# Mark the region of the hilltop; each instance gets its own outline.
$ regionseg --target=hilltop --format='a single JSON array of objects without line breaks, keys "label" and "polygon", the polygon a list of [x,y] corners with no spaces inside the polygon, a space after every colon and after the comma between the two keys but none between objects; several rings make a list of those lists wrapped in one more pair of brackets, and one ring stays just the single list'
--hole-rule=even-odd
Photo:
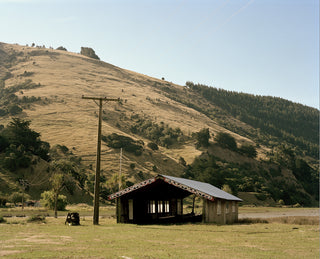
[{"label": "hilltop", "polygon": [[[121,166],[128,184],[140,181],[158,173],[207,180],[220,187],[226,183],[237,193],[253,193],[263,201],[270,200],[276,202],[281,199],[290,204],[298,202],[308,205],[313,204],[317,196],[314,190],[316,186],[308,186],[303,182],[304,174],[302,168],[306,169],[307,178],[314,181],[318,163],[318,110],[278,98],[255,96],[227,91],[189,82],[183,86],[117,67],[102,61],[79,54],[60,50],[15,45],[0,43],[0,86],[1,90],[0,109],[1,123],[4,127],[15,117],[31,121],[31,128],[40,133],[42,140],[49,143],[51,147],[59,145],[67,148],[72,155],[79,158],[87,173],[89,182],[94,172],[96,148],[98,107],[93,101],[81,99],[82,95],[113,98],[121,98],[121,103],[111,102],[105,103],[103,107],[103,117],[102,174],[105,184],[119,171],[121,142],[124,149]],[[218,145],[214,137],[223,132],[233,137],[238,148],[249,146],[254,147],[257,153],[255,157],[249,157],[237,149],[233,150]],[[209,129],[209,147],[196,146],[195,136],[203,129]],[[1,181],[14,182],[13,172],[2,168]],[[297,197],[292,198],[293,192],[298,192]],[[203,161],[212,161],[204,166]],[[240,176],[235,176],[236,170]]]}]

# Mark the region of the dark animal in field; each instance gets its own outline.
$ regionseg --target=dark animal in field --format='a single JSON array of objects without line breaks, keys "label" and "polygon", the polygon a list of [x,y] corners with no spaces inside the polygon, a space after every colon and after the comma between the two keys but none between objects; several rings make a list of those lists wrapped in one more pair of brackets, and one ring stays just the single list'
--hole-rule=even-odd
[{"label": "dark animal in field", "polygon": [[75,212],[71,213],[68,213],[65,223],[66,224],[68,223],[70,225],[80,225],[80,220],[79,213]]}]

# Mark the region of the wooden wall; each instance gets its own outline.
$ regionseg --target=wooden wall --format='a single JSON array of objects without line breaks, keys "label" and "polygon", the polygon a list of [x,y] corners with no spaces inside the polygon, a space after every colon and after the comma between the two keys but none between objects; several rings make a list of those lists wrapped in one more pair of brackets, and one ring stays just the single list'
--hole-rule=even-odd
[{"label": "wooden wall", "polygon": [[211,200],[204,199],[203,204],[203,222],[207,223],[228,224],[236,222],[238,219],[238,202],[219,199],[215,199],[214,201],[209,201]]}]

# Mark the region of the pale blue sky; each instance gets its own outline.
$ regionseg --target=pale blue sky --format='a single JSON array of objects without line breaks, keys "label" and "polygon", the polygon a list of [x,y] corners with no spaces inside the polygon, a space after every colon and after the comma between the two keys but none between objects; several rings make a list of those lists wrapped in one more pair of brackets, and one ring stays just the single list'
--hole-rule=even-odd
[{"label": "pale blue sky", "polygon": [[9,43],[45,45],[55,48],[62,46],[73,52],[80,52],[81,46],[93,48],[101,60],[120,67],[158,78],[164,78],[169,81],[182,85],[187,81],[191,81],[234,91],[263,95],[277,96],[307,105],[319,108],[319,0],[314,0],[0,0],[0,41]]}]

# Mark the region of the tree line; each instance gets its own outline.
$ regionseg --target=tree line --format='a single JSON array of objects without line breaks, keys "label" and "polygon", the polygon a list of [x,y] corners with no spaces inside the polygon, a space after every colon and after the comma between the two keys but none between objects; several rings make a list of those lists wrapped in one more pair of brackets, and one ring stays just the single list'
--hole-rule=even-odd
[{"label": "tree line", "polygon": [[[243,133],[256,137],[259,142],[268,145],[270,140],[289,143],[289,145],[299,147],[302,153],[304,151],[309,155],[317,159],[319,146],[319,136],[318,132],[319,126],[319,110],[276,97],[262,96],[258,96],[250,94],[241,93],[219,89],[201,84],[195,84],[191,82],[186,82],[186,87],[191,90],[199,94],[215,106],[220,108],[228,114],[246,123],[259,130],[260,135],[256,132],[252,132],[242,129]],[[210,110],[203,111],[212,116],[216,115],[217,110],[210,114]],[[230,130],[239,130],[236,126],[232,129],[232,126],[227,124]],[[199,109],[198,105],[192,104],[195,106]]]}]

